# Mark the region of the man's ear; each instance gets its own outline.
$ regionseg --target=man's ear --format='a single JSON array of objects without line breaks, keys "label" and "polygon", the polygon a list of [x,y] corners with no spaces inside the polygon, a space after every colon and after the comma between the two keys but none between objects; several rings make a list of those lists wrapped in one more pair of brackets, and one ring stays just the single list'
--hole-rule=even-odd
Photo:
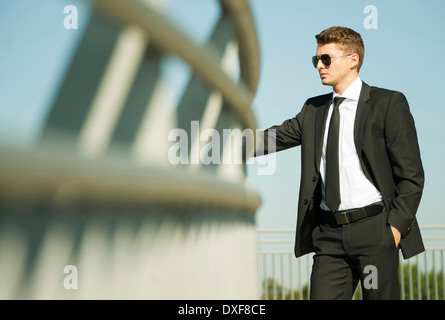
[{"label": "man's ear", "polygon": [[350,65],[351,69],[358,68],[358,66],[360,59],[359,55],[357,53],[353,53],[350,57]]}]

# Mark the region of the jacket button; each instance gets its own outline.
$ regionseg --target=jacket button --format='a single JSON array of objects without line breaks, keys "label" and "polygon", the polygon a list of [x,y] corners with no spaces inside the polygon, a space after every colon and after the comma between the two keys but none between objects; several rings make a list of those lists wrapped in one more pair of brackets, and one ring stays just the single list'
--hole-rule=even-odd
[{"label": "jacket button", "polygon": [[316,180],[316,176],[315,175],[312,179],[312,182],[316,182],[317,178]]},{"label": "jacket button", "polygon": [[303,204],[306,205],[308,204],[308,200],[306,199],[304,199]]}]

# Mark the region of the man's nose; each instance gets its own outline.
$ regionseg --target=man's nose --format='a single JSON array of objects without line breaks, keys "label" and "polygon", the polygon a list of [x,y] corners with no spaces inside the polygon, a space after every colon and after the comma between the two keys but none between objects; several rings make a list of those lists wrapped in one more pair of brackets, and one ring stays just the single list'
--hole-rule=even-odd
[{"label": "man's nose", "polygon": [[318,59],[317,65],[317,69],[320,71],[322,69],[326,67],[321,60],[322,59]]}]

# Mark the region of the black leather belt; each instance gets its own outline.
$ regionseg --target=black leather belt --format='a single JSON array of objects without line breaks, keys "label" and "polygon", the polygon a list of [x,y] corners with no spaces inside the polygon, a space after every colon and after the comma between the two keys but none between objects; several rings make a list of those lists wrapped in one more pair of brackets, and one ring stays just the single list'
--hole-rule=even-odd
[{"label": "black leather belt", "polygon": [[320,210],[322,211],[321,215],[321,223],[326,223],[333,224],[342,225],[357,221],[364,218],[376,215],[382,212],[384,208],[383,202],[379,202],[365,207],[355,209],[347,210],[343,210],[332,213],[326,211]]}]

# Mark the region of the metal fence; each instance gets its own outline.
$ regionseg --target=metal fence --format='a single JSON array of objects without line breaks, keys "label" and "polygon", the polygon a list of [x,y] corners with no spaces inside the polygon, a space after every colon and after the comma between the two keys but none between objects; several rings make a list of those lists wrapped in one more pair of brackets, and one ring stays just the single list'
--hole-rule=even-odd
[{"label": "metal fence", "polygon": [[[310,293],[309,281],[312,265],[312,253],[296,259],[293,252],[295,229],[258,229],[258,267],[260,298],[268,300],[308,300]],[[445,262],[444,258],[445,246],[445,225],[421,226],[426,251],[410,259],[404,260],[400,253],[399,274],[402,300],[445,300]],[[352,299],[362,299],[360,283]]]}]

